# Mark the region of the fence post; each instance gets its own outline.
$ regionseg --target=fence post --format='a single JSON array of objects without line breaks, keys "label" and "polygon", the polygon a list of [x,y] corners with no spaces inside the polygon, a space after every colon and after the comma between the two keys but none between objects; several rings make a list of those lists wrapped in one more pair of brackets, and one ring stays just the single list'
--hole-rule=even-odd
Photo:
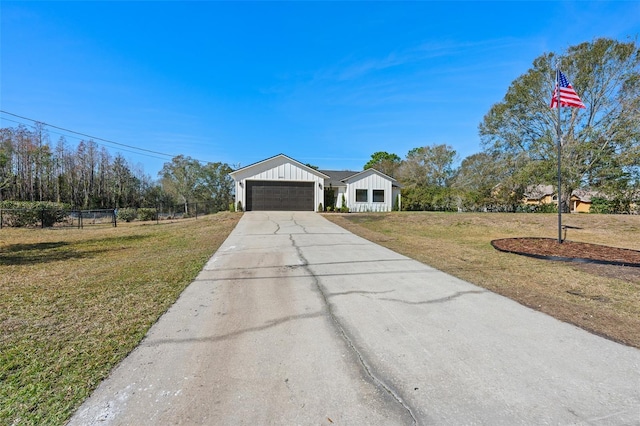
[{"label": "fence post", "polygon": [[156,223],[159,224],[159,210],[157,205],[155,208],[156,212],[155,210]]},{"label": "fence post", "polygon": [[0,207],[0,229],[2,229],[3,223],[3,211]]},{"label": "fence post", "polygon": [[41,207],[41,212],[40,216],[41,222],[41,228],[44,229],[45,225],[44,210],[45,212],[44,207]]},{"label": "fence post", "polygon": [[112,211],[112,217],[113,227],[117,227],[117,218],[116,211],[114,208]]},{"label": "fence post", "polygon": [[195,219],[199,218],[198,217],[198,203],[196,202],[194,206],[195,210]]}]

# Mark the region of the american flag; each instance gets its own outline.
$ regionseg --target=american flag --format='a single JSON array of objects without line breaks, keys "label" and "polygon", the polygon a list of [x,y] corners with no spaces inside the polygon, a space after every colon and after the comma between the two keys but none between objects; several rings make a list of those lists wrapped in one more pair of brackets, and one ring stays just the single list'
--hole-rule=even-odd
[{"label": "american flag", "polygon": [[556,84],[551,101],[550,108],[556,108],[558,103],[558,93],[557,95],[558,85],[560,86],[560,106],[565,107],[569,107],[586,108],[586,107],[568,81],[566,77],[559,69],[557,72]]}]

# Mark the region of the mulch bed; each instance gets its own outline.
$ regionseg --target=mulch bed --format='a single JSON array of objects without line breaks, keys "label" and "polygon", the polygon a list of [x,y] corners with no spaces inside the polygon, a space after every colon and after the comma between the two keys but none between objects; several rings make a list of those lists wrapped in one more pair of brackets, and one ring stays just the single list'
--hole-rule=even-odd
[{"label": "mulch bed", "polygon": [[640,267],[640,251],[566,240],[560,243],[556,239],[548,238],[509,238],[490,241],[492,245],[497,250],[541,259],[612,265]]}]

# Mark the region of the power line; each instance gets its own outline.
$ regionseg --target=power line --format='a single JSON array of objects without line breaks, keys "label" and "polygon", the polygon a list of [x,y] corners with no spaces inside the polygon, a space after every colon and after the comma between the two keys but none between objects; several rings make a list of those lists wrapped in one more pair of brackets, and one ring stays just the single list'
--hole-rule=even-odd
[{"label": "power line", "polygon": [[[172,158],[176,156],[174,155],[160,152],[137,147],[93,136],[61,127],[50,124],[30,118],[18,115],[4,110],[0,110],[1,113],[7,114],[11,116],[30,121],[34,123],[38,123],[48,127],[89,138],[89,139],[96,140],[111,144],[136,150],[164,156]],[[14,121],[8,119],[4,118],[9,121]],[[141,155],[147,155],[146,153]]]}]

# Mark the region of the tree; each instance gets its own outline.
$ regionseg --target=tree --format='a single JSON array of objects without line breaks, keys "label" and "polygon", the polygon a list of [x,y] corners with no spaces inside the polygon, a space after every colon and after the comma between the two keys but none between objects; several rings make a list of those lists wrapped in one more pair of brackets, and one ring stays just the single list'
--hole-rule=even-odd
[{"label": "tree", "polygon": [[159,173],[162,179],[163,186],[166,191],[175,195],[179,198],[184,205],[184,212],[188,215],[188,202],[194,200],[198,187],[199,181],[201,174],[201,167],[198,161],[188,156],[180,155],[173,158],[170,163],[165,163],[162,169]]},{"label": "tree", "polygon": [[500,164],[494,156],[486,153],[478,153],[465,158],[458,169],[453,180],[452,186],[458,190],[458,207],[464,210],[478,211],[490,208],[495,202],[494,198],[496,185],[500,184],[502,175],[498,169],[497,165]]},{"label": "tree", "polygon": [[3,190],[9,187],[13,178],[13,175],[11,167],[11,148],[12,150],[10,130],[4,128],[0,130],[0,202],[3,201]]},{"label": "tree", "polygon": [[478,129],[485,152],[519,165],[510,178],[519,184],[555,184],[557,159],[556,140],[557,110],[550,110],[549,103],[554,84],[556,60],[560,62],[563,71],[570,79],[574,88],[586,105],[587,109],[561,108],[563,204],[568,205],[568,198],[574,189],[585,187],[622,191],[638,186],[638,170],[640,166],[640,50],[635,42],[624,43],[608,39],[598,39],[591,43],[584,43],[571,47],[562,55],[546,53],[534,60],[532,68],[512,82],[503,100],[493,106],[485,116]]},{"label": "tree", "polygon": [[135,190],[138,183],[137,179],[131,171],[129,166],[124,158],[121,154],[117,154],[111,166],[111,192],[113,196],[113,204],[116,208],[127,207],[134,207],[135,200],[139,195]]},{"label": "tree", "polygon": [[440,144],[415,148],[409,151],[400,171],[400,175],[403,183],[408,185],[425,186],[437,186],[444,187],[448,185],[454,174],[453,164],[456,158],[456,152],[451,146],[444,144]]},{"label": "tree", "polygon": [[213,203],[213,209],[216,211],[226,210],[228,206],[233,200],[233,179],[228,174],[234,170],[228,164],[219,162],[205,164],[201,169],[201,180],[199,185],[199,189],[204,199]]},{"label": "tree", "polygon": [[398,169],[402,163],[401,158],[397,155],[382,151],[378,151],[371,155],[371,159],[364,165],[364,170],[371,168],[373,168],[391,177],[395,178],[397,174]]},{"label": "tree", "polygon": [[457,156],[456,152],[451,146],[443,144],[415,148],[409,151],[398,172],[401,182],[404,186],[404,192],[405,199],[402,203],[410,210],[449,210],[454,208],[455,203],[451,186],[451,182],[454,175],[453,164]]}]

